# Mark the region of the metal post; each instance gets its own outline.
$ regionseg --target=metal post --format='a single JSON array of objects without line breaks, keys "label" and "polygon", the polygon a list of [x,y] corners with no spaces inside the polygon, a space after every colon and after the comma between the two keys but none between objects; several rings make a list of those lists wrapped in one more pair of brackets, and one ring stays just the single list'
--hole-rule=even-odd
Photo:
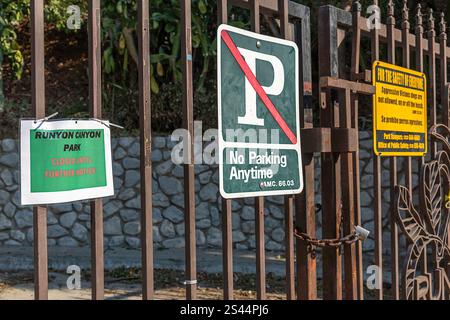
[{"label": "metal post", "polygon": [[[380,288],[377,291],[377,297],[381,300],[383,299],[382,276],[383,265],[382,250],[382,217],[381,194],[381,161],[380,156],[375,155],[373,160],[374,190],[374,225],[375,233],[374,231],[375,245],[375,264],[379,267],[378,280],[380,284]],[[376,27],[371,32],[372,40],[371,44],[372,58],[372,62],[379,60],[380,54],[379,30]],[[378,5],[378,0],[373,0],[373,5]]]},{"label": "metal post", "polygon": [[184,127],[188,132],[188,149],[183,151],[187,152],[187,157],[184,158],[189,161],[184,166],[185,206],[185,226],[186,248],[185,252],[186,260],[186,299],[191,300],[196,299],[196,290],[197,286],[196,271],[196,239],[195,235],[196,231],[195,226],[195,182],[194,159],[194,141],[193,96],[192,63],[192,43],[191,38],[192,34],[191,25],[191,0],[181,0],[181,28],[182,32],[181,43],[182,47],[181,51],[181,55],[183,75],[183,121]]},{"label": "metal post", "polygon": [[[436,59],[435,40],[436,36],[435,27],[434,11],[430,8],[428,12],[428,55],[429,59],[428,64],[429,68],[428,77],[428,105],[430,109],[430,126],[434,126],[437,122],[437,118],[436,87]],[[434,141],[430,141],[430,145],[431,157],[434,159],[437,151],[437,146]]]},{"label": "metal post", "polygon": [[142,256],[142,282],[143,300],[153,299],[154,291],[153,256],[153,233],[152,210],[152,163],[151,154],[152,150],[151,123],[150,63],[150,52],[149,9],[149,0],[138,0],[138,31],[139,53],[139,103],[140,125],[140,160],[141,180],[140,184],[141,190],[141,222]]},{"label": "metal post", "polygon": [[[390,157],[390,173],[391,195],[390,193],[391,201],[390,215],[391,237],[391,265],[392,287],[392,293],[395,300],[399,299],[399,283],[398,274],[399,270],[398,251],[398,229],[395,218],[396,205],[392,199],[395,199],[395,191],[394,187],[398,184],[397,169],[397,157]],[[395,30],[394,3],[390,0],[388,6],[387,35],[388,58],[388,62],[394,65],[396,61],[395,52],[396,47],[395,44],[395,38],[394,34]]]},{"label": "metal post", "polygon": [[[224,296],[223,296],[225,300],[233,300],[233,252],[232,229],[232,200],[228,199],[222,199],[222,214],[223,218],[222,223],[222,234],[223,266],[224,288]],[[218,19],[219,23],[227,23],[228,19],[228,0],[220,0],[218,3]]]},{"label": "metal post", "polygon": [[[402,57],[403,67],[410,69],[410,46],[408,41],[410,32],[409,13],[407,2],[407,0],[404,0],[404,4],[402,12],[403,21],[402,22]],[[406,185],[410,191],[411,195],[413,190],[412,181],[412,166],[411,157],[405,157],[404,162],[405,160],[405,175]]]},{"label": "metal post", "polygon": [[[255,216],[256,224],[255,222],[256,234],[256,260],[257,265],[256,269],[257,283],[257,299],[260,300],[265,299],[266,295],[266,290],[265,285],[266,281],[265,272],[265,243],[264,220],[264,197],[255,197]],[[260,33],[260,5],[259,0],[249,0],[250,5],[251,23],[251,28],[253,32]]]},{"label": "metal post", "polygon": [[[90,117],[101,119],[102,115],[101,113],[102,109],[101,103],[102,93],[101,70],[101,21],[100,0],[93,0],[89,2],[89,20],[88,24],[89,42],[89,71]],[[103,204],[101,199],[95,199],[91,204],[91,265],[92,299],[96,300],[100,300],[104,299],[104,260],[103,251],[104,247],[103,240]]]},{"label": "metal post", "polygon": [[447,84],[448,72],[448,65],[446,53],[447,47],[447,25],[445,19],[445,14],[441,12],[440,31],[440,60],[441,78],[441,103],[443,107],[443,116],[442,123],[449,127],[449,119],[450,115],[448,95],[447,88],[448,82]]},{"label": "metal post", "polygon": [[[359,76],[360,68],[361,33],[361,30],[359,26],[359,20],[361,16],[362,7],[359,1],[355,1],[353,7],[353,28],[352,51],[352,66],[351,77],[353,81],[357,81]],[[353,156],[353,165],[355,173],[353,179],[354,189],[354,207],[355,213],[354,218],[357,225],[361,225],[362,223],[361,219],[360,198],[360,174],[359,151],[359,147]],[[357,264],[355,272],[357,273],[356,278],[357,283],[356,294],[356,298],[362,300],[364,299],[364,282],[363,259],[362,242],[356,242],[356,264]],[[359,102],[357,93],[351,93],[351,109],[352,116],[351,127],[355,128],[359,128]],[[346,280],[347,278],[347,273],[352,271],[350,270],[346,270]]]},{"label": "metal post", "polygon": [[[296,33],[295,31],[296,42],[303,44],[300,47],[303,67],[300,71],[302,81],[299,89],[303,98],[300,101],[300,124],[302,128],[313,128],[312,86],[310,40],[310,11],[302,17],[301,22],[296,21]],[[314,154],[303,152],[302,159],[305,190],[296,198],[296,224],[298,228],[312,237],[316,238],[316,212],[315,199]],[[306,300],[313,300],[317,299],[317,261],[314,249],[309,246],[307,242],[297,239],[296,243],[297,263],[297,299]]]},{"label": "metal post", "polygon": [[[32,106],[34,115],[37,119],[45,117],[45,97],[44,44],[44,0],[31,0],[31,40],[32,44],[31,53],[31,62],[32,68],[31,72],[32,90]],[[48,299],[48,264],[47,241],[47,211],[46,207],[40,206],[35,206],[33,214],[34,234],[34,264],[35,268],[34,275],[35,288],[34,286],[35,299],[40,300],[44,300]]]},{"label": "metal post", "polygon": [[[324,238],[337,238],[340,233],[340,219],[342,214],[340,197],[341,193],[340,166],[340,160],[339,156],[331,152],[321,154],[322,220]],[[327,76],[338,77],[337,52],[330,51],[330,43],[338,43],[338,35],[337,30],[333,28],[332,22],[337,21],[337,17],[330,7],[322,7],[319,13],[319,19],[321,22],[319,25],[319,62],[320,76]],[[338,248],[326,247],[323,250],[323,299],[330,300],[338,300],[342,299],[342,259]],[[321,90],[320,97],[320,123],[322,127],[339,127],[339,109],[331,98],[331,89],[327,88]]]},{"label": "metal post", "polygon": [[[294,241],[293,236],[294,232],[293,227],[294,229],[294,196],[290,195],[285,197],[285,244],[286,257],[286,282],[287,300],[291,300],[295,299],[295,278],[294,271],[295,267],[294,258]],[[281,37],[285,39],[290,39],[289,26],[289,15],[288,0],[278,0],[278,9],[280,20]]]}]

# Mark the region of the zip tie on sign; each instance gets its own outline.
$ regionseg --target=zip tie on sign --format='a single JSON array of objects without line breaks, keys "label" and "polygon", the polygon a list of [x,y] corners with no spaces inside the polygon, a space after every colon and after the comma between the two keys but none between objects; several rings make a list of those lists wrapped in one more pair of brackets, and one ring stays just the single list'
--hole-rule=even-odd
[{"label": "zip tie on sign", "polygon": [[181,283],[184,285],[193,285],[197,284],[197,280],[186,280]]},{"label": "zip tie on sign", "polygon": [[105,123],[106,122],[99,119],[95,118],[92,118],[90,119],[101,123],[107,127],[109,128],[109,126],[115,127],[121,129],[125,129],[125,128],[119,125],[109,122],[109,125]]},{"label": "zip tie on sign", "polygon": [[35,130],[39,129],[42,124],[46,121],[47,121],[52,118],[58,115],[59,113],[60,112],[56,112],[52,114],[51,115],[40,119],[36,119],[34,122],[35,124],[39,122],[40,122],[38,126],[33,130]]}]

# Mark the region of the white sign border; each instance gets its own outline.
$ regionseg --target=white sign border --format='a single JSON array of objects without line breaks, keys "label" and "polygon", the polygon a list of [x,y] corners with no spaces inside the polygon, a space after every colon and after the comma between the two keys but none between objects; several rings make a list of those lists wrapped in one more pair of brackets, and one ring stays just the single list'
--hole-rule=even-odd
[{"label": "white sign border", "polygon": [[264,144],[246,143],[232,143],[224,141],[222,134],[222,112],[221,89],[221,50],[222,45],[221,34],[222,30],[226,30],[256,39],[288,46],[293,47],[295,52],[295,88],[299,88],[299,51],[296,43],[288,40],[267,36],[238,28],[225,24],[221,24],[217,31],[217,93],[218,109],[219,163],[219,190],[222,197],[226,199],[265,196],[288,195],[298,194],[302,192],[304,187],[302,161],[300,128],[299,109],[299,90],[296,90],[296,111],[297,145],[271,145],[270,148],[275,149],[297,149],[300,185],[298,189],[282,190],[273,190],[248,192],[230,193],[225,192],[223,182],[223,150],[228,147],[233,147],[242,148],[246,145],[248,149],[255,148],[260,148],[265,149]]},{"label": "white sign border", "polygon": [[[111,137],[109,127],[108,129],[109,121],[104,121],[100,122],[95,120],[59,120],[40,122],[33,120],[20,120],[20,181],[21,206],[32,205],[37,205],[54,204],[85,200],[106,197],[114,195],[111,148]],[[106,186],[80,189],[67,191],[47,192],[36,192],[32,193],[30,189],[31,182],[30,145],[30,130],[38,128],[42,130],[59,130],[71,128],[82,129],[104,129],[105,156],[106,174]]]}]

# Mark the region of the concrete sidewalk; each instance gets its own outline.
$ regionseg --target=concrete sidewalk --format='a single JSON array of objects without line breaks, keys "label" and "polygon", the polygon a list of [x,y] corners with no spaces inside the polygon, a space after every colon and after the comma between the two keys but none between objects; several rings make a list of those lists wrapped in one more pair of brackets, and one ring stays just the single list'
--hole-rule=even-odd
[{"label": "concrete sidewalk", "polygon": [[[61,271],[65,271],[69,265],[77,265],[83,270],[90,269],[91,263],[90,249],[85,247],[81,248],[65,247],[49,247],[48,257],[50,270]],[[2,246],[0,249],[0,271],[9,272],[33,270],[33,247],[6,247]],[[106,250],[104,254],[105,262],[105,269],[109,270],[121,267],[141,267],[141,254],[140,250],[135,250],[118,248]],[[184,270],[185,266],[185,253],[184,249],[166,249],[164,250],[155,250],[154,255],[154,269],[161,269]],[[222,251],[215,249],[203,249],[197,248],[197,267],[199,272],[216,273],[222,273]],[[256,271],[256,264],[255,253],[250,251],[244,251],[234,250],[234,272],[249,274],[254,274]],[[277,254],[270,253],[266,253],[266,272],[281,276],[285,276],[285,259]]]}]

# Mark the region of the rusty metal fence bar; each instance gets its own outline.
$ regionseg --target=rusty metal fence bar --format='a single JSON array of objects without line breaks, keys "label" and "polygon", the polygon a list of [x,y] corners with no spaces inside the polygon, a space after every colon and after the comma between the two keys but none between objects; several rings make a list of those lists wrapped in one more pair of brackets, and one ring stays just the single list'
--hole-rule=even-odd
[{"label": "rusty metal fence bar", "polygon": [[[374,258],[375,263],[378,267],[377,280],[380,285],[378,289],[378,297],[381,301],[383,298],[383,287],[382,283],[383,265],[383,257],[382,253],[383,247],[383,237],[382,214],[382,210],[381,199],[382,195],[381,186],[381,159],[379,155],[374,155],[373,163],[374,187],[374,195],[375,199],[374,212],[374,216],[375,260]],[[373,28],[371,32],[372,37],[371,40],[372,62],[380,59],[380,45],[379,32],[378,28]],[[374,0],[372,4],[379,5],[378,0]]]},{"label": "rusty metal fence bar", "polygon": [[[351,72],[350,76],[352,81],[359,81],[360,75],[360,55],[361,45],[360,41],[361,37],[361,32],[357,26],[357,22],[361,15],[362,8],[359,3],[355,2],[353,5],[353,21],[352,56]],[[356,276],[356,299],[363,300],[364,296],[363,250],[361,242],[356,242]],[[362,223],[360,204],[360,181],[358,175],[354,175],[354,184],[355,190],[354,199],[355,217],[354,217],[356,225],[361,225]],[[358,111],[359,105],[358,94],[352,92],[351,96],[352,128],[358,128],[359,110]],[[353,165],[355,172],[360,172],[359,153],[359,149],[354,152]]]},{"label": "rusty metal fence bar", "polygon": [[[290,195],[285,197],[285,239],[286,265],[285,269],[286,275],[286,296],[287,300],[291,300],[295,299],[295,276],[294,271],[295,265],[294,258],[295,254],[294,247],[294,196]],[[289,17],[288,6],[289,0],[278,0],[278,8],[280,19],[280,31],[281,37],[286,39],[291,40],[290,32]]]},{"label": "rusty metal fence bar", "polygon": [[[262,300],[266,298],[266,285],[265,262],[265,239],[264,220],[265,216],[264,201],[264,197],[255,197],[255,216],[256,224],[255,222],[256,234],[256,266],[257,294],[256,296],[258,300]],[[260,0],[249,0],[250,6],[250,14],[251,30],[256,33],[260,33]]]},{"label": "rusty metal fence bar", "polygon": [[185,256],[186,268],[185,272],[186,298],[193,301],[197,296],[196,245],[195,192],[194,150],[194,126],[193,103],[192,55],[192,38],[191,15],[191,0],[181,0],[181,26],[182,30],[181,41],[181,55],[183,78],[183,98],[182,102],[183,116],[183,127],[188,131],[188,148],[184,150],[188,155],[184,158],[188,161],[184,166],[185,224]]},{"label": "rusty metal fence bar", "polygon": [[[399,283],[398,274],[399,270],[398,251],[398,229],[396,224],[394,215],[395,213],[395,207],[394,202],[391,202],[389,214],[391,233],[391,268],[392,272],[391,277],[392,285],[392,295],[398,299],[399,295]],[[388,5],[388,15],[386,23],[387,27],[387,59],[389,63],[394,64],[396,63],[396,51],[394,35],[395,25],[396,23],[394,15],[394,7],[391,2]],[[397,185],[398,181],[398,166],[397,157],[390,157],[390,185]],[[391,188],[390,196],[393,200],[395,195],[393,188]]]},{"label": "rusty metal fence bar", "polygon": [[[333,152],[321,153],[321,176],[322,210],[322,236],[325,238],[339,238],[339,218],[341,214],[340,201],[339,197],[340,193],[340,186],[334,183],[340,179],[339,160]],[[335,66],[331,64],[334,60],[330,58],[333,54],[337,62],[338,46],[338,35],[337,28],[333,25],[338,23],[338,17],[330,5],[329,7],[322,8],[319,12],[319,21],[322,21],[318,26],[319,48],[319,76],[324,77],[328,76],[336,78],[339,77],[337,65]],[[328,247],[323,249],[322,253],[323,267],[323,299],[342,299],[342,287],[341,270],[342,266],[339,248]],[[336,120],[333,115],[338,111],[332,101],[331,96],[331,89],[324,88],[320,92],[320,126],[332,128],[336,126]]]},{"label": "rusty metal fence bar", "polygon": [[[44,0],[31,0],[31,61],[32,103],[33,114],[36,119],[41,119],[45,117],[45,88],[44,27]],[[48,299],[48,261],[47,238],[47,208],[43,206],[35,206],[33,214],[33,224],[34,228],[33,232],[34,242],[34,280],[35,286],[34,295],[35,299],[42,300]]]},{"label": "rusty metal fence bar", "polygon": [[[223,277],[224,281],[223,296],[224,300],[233,300],[233,294],[234,285],[233,280],[233,252],[232,229],[232,200],[228,199],[222,199],[222,247],[223,253],[222,257],[223,263]],[[228,0],[219,0],[218,5],[218,24],[226,24],[228,21]]]},{"label": "rusty metal fence bar", "polygon": [[152,150],[151,123],[150,61],[150,29],[149,25],[150,7],[150,0],[138,0],[138,33],[139,67],[139,95],[140,149],[140,161],[141,179],[140,183],[141,201],[141,230],[142,262],[142,296],[143,300],[148,300],[153,299],[154,295],[153,253],[153,230],[152,207],[152,160],[151,156]]},{"label": "rusty metal fence bar", "polygon": [[[100,0],[91,0],[89,4],[88,32],[89,36],[89,96],[90,114],[91,118],[102,119],[102,90],[101,67],[101,13]],[[92,299],[96,300],[100,300],[104,299],[104,260],[103,225],[103,203],[102,199],[98,199],[91,201],[91,211],[91,271]]]}]

